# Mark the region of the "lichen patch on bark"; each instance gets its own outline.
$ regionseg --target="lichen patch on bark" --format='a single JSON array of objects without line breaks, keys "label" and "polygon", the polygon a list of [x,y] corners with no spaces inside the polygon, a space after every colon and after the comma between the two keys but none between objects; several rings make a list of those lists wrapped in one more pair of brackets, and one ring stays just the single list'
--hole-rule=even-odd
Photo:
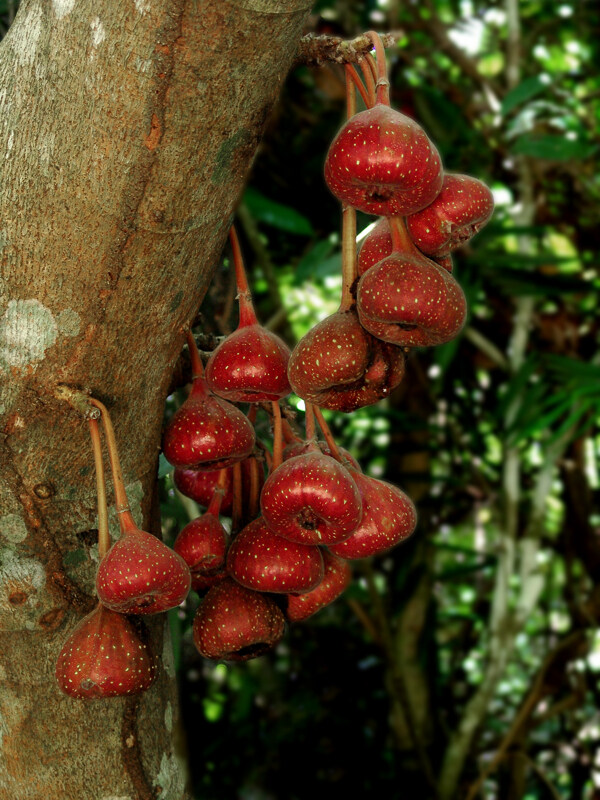
[{"label": "lichen patch on bark", "polygon": [[11,300],[0,320],[0,367],[4,365],[21,368],[38,363],[44,358],[46,351],[56,343],[58,331],[56,319],[50,310],[37,299]]},{"label": "lichen patch on bark", "polygon": [[27,538],[28,532],[24,519],[17,514],[7,514],[0,517],[0,538],[10,543],[17,544],[23,541]]}]

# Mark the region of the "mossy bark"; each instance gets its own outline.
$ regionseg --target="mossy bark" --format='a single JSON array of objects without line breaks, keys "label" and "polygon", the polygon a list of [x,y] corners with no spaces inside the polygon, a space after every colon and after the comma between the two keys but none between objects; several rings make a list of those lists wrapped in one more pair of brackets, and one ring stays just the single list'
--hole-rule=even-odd
[{"label": "mossy bark", "polygon": [[155,492],[163,408],[171,374],[184,340],[184,329],[198,308],[226,238],[232,215],[268,114],[295,53],[309,7],[304,0],[24,0],[0,50],[0,796],[20,800],[94,800],[186,797],[184,757],[177,735],[177,703],[168,640],[162,641],[163,619],[153,620],[150,633],[162,667],[158,683],[138,700],[75,701],[60,694],[53,675],[56,656],[69,631],[95,602],[93,588],[97,558],[93,462],[87,427],[75,411],[54,396],[58,383],[87,388],[109,406],[116,428],[130,498],[137,520],[145,529],[159,532]]}]

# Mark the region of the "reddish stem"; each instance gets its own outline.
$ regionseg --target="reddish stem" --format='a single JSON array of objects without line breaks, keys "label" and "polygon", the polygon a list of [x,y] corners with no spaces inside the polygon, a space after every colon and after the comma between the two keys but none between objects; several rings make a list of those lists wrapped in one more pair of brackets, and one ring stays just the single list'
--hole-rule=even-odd
[{"label": "reddish stem", "polygon": [[282,461],[283,442],[282,429],[282,421],[281,410],[278,401],[272,401],[273,421],[273,456],[272,469],[273,471],[281,465]]},{"label": "reddish stem", "polygon": [[314,408],[314,414],[322,431],[330,450],[331,454],[338,462],[343,463],[343,459],[341,455],[330,428],[323,416],[321,409],[315,405]]},{"label": "reddish stem", "polygon": [[220,512],[223,498],[225,493],[228,476],[228,472],[227,468],[224,468],[219,471],[219,474],[211,500],[206,512],[218,517]]},{"label": "reddish stem", "polygon": [[287,419],[282,418],[282,431],[284,440],[287,445],[294,442],[300,442],[303,440],[298,436],[296,435],[292,427]]},{"label": "reddish stem", "polygon": [[352,294],[352,288],[358,275],[357,266],[356,237],[356,210],[350,206],[344,206],[342,212],[342,293],[339,311],[342,312],[347,311],[354,306],[355,300]]},{"label": "reddish stem", "polygon": [[366,86],[368,95],[368,101],[365,102],[368,109],[374,106],[376,101],[376,65],[373,57],[369,52],[360,63],[361,68]]},{"label": "reddish stem", "polygon": [[242,473],[241,462],[236,462],[233,466],[233,492],[232,515],[232,533],[237,533],[241,527],[243,500]]},{"label": "reddish stem", "polygon": [[259,472],[260,466],[256,458],[250,456],[250,487],[248,509],[249,516],[252,520],[256,518],[259,512],[260,505]]},{"label": "reddish stem", "polygon": [[377,60],[377,73],[376,96],[376,102],[382,104],[390,106],[389,89],[389,82],[387,72],[387,66],[384,47],[381,38],[377,32],[370,31],[365,34],[372,42],[376,52]]},{"label": "reddish stem", "polygon": [[305,422],[305,426],[306,442],[312,442],[316,445],[316,435],[314,411],[313,404],[308,402],[306,403]]},{"label": "reddish stem", "polygon": [[122,535],[129,530],[138,529],[131,514],[124,484],[114,429],[107,408],[96,398],[90,397],[90,403],[100,410],[105,433],[113,481],[113,485],[116,503],[116,508],[119,519],[120,528]]},{"label": "reddish stem", "polygon": [[200,378],[204,378],[204,367],[194,338],[191,331],[186,331],[186,338],[190,355],[192,371],[192,379]]},{"label": "reddish stem", "polygon": [[110,540],[108,524],[107,502],[106,497],[106,485],[101,443],[99,426],[96,418],[89,418],[88,421],[94,458],[96,477],[98,516],[98,553],[101,560],[110,548]]},{"label": "reddish stem", "polygon": [[240,312],[239,327],[245,327],[253,324],[257,324],[257,319],[253,305],[252,298],[248,282],[238,237],[234,226],[231,226],[229,234],[234,264],[238,297]]},{"label": "reddish stem", "polygon": [[[346,77],[347,93],[348,95],[348,86],[352,85],[357,89],[361,96],[366,107],[369,108],[371,104],[369,94],[355,67],[351,64],[345,64]],[[348,117],[352,116],[352,115],[357,112],[353,111],[352,114],[348,113]]]},{"label": "reddish stem", "polygon": [[422,255],[412,240],[406,228],[405,217],[388,217],[391,231],[393,252],[406,253],[416,253]]}]

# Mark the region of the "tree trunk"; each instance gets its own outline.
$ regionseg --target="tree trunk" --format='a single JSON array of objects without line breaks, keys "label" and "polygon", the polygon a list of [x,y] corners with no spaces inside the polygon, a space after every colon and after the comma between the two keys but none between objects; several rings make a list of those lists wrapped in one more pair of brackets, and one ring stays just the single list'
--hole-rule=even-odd
[{"label": "tree trunk", "polygon": [[184,329],[196,312],[216,264],[264,124],[293,57],[310,6],[304,0],[25,0],[0,48],[0,679],[0,797],[15,800],[144,800],[155,797],[176,800],[186,797],[184,749],[178,744],[176,692],[168,637],[163,644],[161,615],[150,624],[155,651],[162,656],[159,681],[139,699],[76,701],[60,694],[54,678],[55,660],[64,639],[93,603],[97,560],[94,470],[86,423],[54,394],[59,383],[88,388],[109,406],[116,428],[130,501],[140,526],[159,533],[155,486],[163,409],[172,371],[184,339]]}]

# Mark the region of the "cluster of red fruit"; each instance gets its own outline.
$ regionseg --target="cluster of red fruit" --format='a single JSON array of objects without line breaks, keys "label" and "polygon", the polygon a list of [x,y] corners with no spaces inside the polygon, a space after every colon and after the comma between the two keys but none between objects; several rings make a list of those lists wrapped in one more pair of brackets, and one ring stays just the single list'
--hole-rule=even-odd
[{"label": "cluster of red fruit", "polygon": [[[210,659],[245,660],[264,653],[282,638],[287,623],[305,619],[341,595],[352,579],[349,561],[384,553],[415,531],[416,513],[412,501],[397,487],[363,474],[357,462],[335,444],[320,408],[350,412],[380,400],[403,379],[407,347],[441,344],[455,337],[465,323],[466,299],[452,274],[451,253],[481,228],[493,211],[492,193],[481,182],[468,176],[444,174],[438,152],[417,123],[390,108],[385,55],[378,34],[370,33],[378,61],[368,54],[361,63],[363,80],[353,66],[347,66],[348,121],[332,143],[325,164],[326,183],[343,205],[342,249],[343,285],[340,309],[311,330],[293,350],[257,321],[235,230],[230,233],[240,309],[238,328],[211,354],[205,370],[193,336],[187,335],[193,373],[190,394],[164,430],[163,453],[174,469],[175,486],[208,510],[181,530],[172,549],[136,527],[128,507],[110,419],[101,402],[89,400],[102,413],[122,534],[118,542],[109,549],[103,488],[98,480],[100,564],[96,583],[99,605],[72,633],[59,655],[56,673],[61,690],[74,697],[103,697],[136,693],[150,687],[157,668],[139,632],[126,615],[156,614],[181,604],[191,587],[204,595],[194,619],[193,638],[199,653]],[[306,437],[301,439],[281,415],[280,400],[293,391],[306,402]],[[383,217],[356,253],[356,209]],[[259,407],[269,413],[273,427],[273,454],[256,436],[254,424]],[[218,515],[232,516],[232,534],[227,533]],[[103,466],[90,419],[99,477]],[[368,108],[356,114],[356,89]],[[251,404],[247,416],[234,403]],[[317,421],[326,441],[316,440]]]}]

